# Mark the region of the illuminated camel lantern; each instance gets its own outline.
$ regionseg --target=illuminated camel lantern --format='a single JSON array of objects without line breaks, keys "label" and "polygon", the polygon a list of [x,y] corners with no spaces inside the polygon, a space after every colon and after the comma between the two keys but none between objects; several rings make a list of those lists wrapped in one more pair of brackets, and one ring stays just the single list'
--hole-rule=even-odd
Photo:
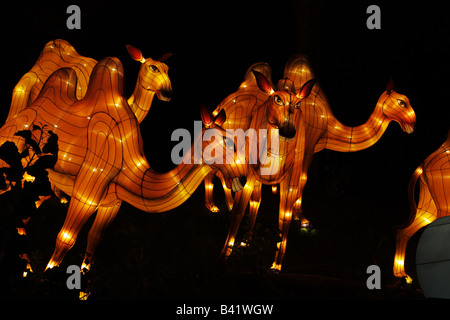
[{"label": "illuminated camel lantern", "polygon": [[[9,140],[15,142],[20,151],[24,146],[24,139],[14,135],[19,129],[30,128],[35,124],[51,129],[58,137],[58,160],[53,170],[49,170],[49,177],[57,188],[72,196],[64,224],[57,237],[55,250],[47,266],[49,268],[59,265],[67,251],[74,245],[78,233],[89,217],[97,210],[94,222],[89,233],[88,246],[83,266],[89,268],[94,245],[101,233],[114,218],[123,200],[139,209],[148,212],[163,212],[181,205],[193,192],[212,169],[221,170],[223,177],[238,179],[239,165],[214,165],[219,161],[207,159],[202,151],[213,144],[224,149],[223,154],[233,159],[234,152],[218,139],[213,142],[206,142],[197,137],[193,149],[199,148],[198,153],[203,156],[200,162],[186,161],[167,173],[160,174],[151,169],[144,155],[142,139],[137,119],[123,95],[123,67],[117,58],[105,58],[96,65],[91,74],[88,89],[83,99],[78,100],[75,95],[77,75],[72,68],[63,68],[52,74],[33,103],[18,113],[0,129],[0,137],[2,141]],[[207,124],[203,131],[213,128],[225,137],[225,131],[218,126],[226,120],[223,112],[215,118],[211,115],[205,116],[203,110],[202,116]],[[195,149],[186,155],[188,161]]]},{"label": "illuminated camel lantern", "polygon": [[[40,55],[35,64],[19,81],[13,90],[11,104],[8,116],[6,121],[11,120],[15,115],[28,106],[37,98],[45,82],[52,73],[61,68],[66,67],[70,67],[76,72],[77,78],[77,84],[75,89],[77,99],[82,99],[85,95],[88,88],[89,79],[93,69],[98,62],[94,59],[80,55],[71,44],[64,40],[58,39],[49,42],[45,45]],[[170,80],[168,74],[168,66],[163,62],[172,54],[164,54],[160,59],[156,60],[149,58],[144,58],[141,51],[133,46],[127,45],[127,49],[131,57],[142,64],[140,68],[135,88],[132,95],[128,99],[128,103],[140,124],[148,113],[155,95],[155,93],[160,100],[167,101],[171,100],[172,89]]]},{"label": "illuminated camel lantern", "polygon": [[[45,45],[41,53],[34,66],[19,81],[13,90],[11,105],[8,116],[6,121],[11,120],[18,113],[30,105],[38,96],[45,82],[52,73],[61,68],[66,67],[72,68],[76,73],[77,78],[75,89],[77,99],[82,99],[86,94],[90,77],[93,69],[98,62],[94,59],[80,55],[71,44],[66,41],[61,39],[57,39],[49,42]],[[172,55],[167,53],[157,60],[149,58],[145,58],[140,50],[128,44],[126,47],[130,56],[141,64],[136,84],[132,95],[128,98],[127,102],[135,115],[139,123],[143,121],[150,109],[155,95],[162,101],[170,101],[172,92],[171,82],[168,75],[168,66],[163,62]],[[61,198],[61,201],[67,201],[66,197],[64,196],[51,180],[53,190],[57,196]],[[91,251],[96,246],[96,242],[88,241]],[[39,201],[38,205],[48,197],[45,197]]]},{"label": "illuminated camel lantern", "polygon": [[[410,180],[408,191],[411,209],[409,220],[397,231],[396,248],[393,271],[396,277],[406,277],[407,282],[411,283],[412,279],[405,271],[405,254],[408,241],[418,230],[439,218],[450,215],[450,130],[449,132],[446,141],[435,151],[429,156],[425,160],[414,172]],[[414,197],[416,184],[419,179],[420,188],[419,199],[417,205]]]},{"label": "illuminated camel lantern", "polygon": [[[34,66],[18,82],[13,91],[11,104],[8,116],[6,121],[10,120],[16,114],[28,106],[35,100],[42,88],[45,82],[52,73],[60,68],[69,67],[76,71],[77,78],[76,95],[77,99],[82,99],[86,93],[91,73],[97,61],[91,58],[80,55],[71,44],[66,41],[61,39],[57,39],[49,42],[45,45],[41,53]],[[132,95],[128,98],[128,102],[140,124],[148,113],[155,95],[162,101],[170,101],[172,92],[171,82],[168,75],[168,66],[163,62],[172,55],[167,53],[157,60],[149,58],[145,58],[139,49],[129,45],[126,47],[131,57],[142,64],[139,72],[137,81]],[[52,184],[53,191],[63,202],[67,201],[66,197]],[[39,204],[46,199],[39,200]]]},{"label": "illuminated camel lantern", "polygon": [[[255,211],[254,217],[259,204],[261,184],[273,184],[288,181],[292,175],[291,170],[296,158],[303,156],[304,130],[301,119],[300,102],[309,95],[315,83],[312,79],[296,89],[290,79],[281,79],[275,88],[267,77],[271,71],[266,64],[255,64],[248,71],[237,93],[229,96],[212,114],[224,111],[223,107],[229,106],[227,116],[227,128],[242,124],[256,131],[248,131],[245,150],[251,153],[247,158],[247,180],[242,192],[237,193],[232,211],[228,236],[221,254],[221,259],[225,259],[231,252],[239,226],[247,205],[250,201],[250,212]],[[282,184],[282,191],[288,188],[290,195],[294,192],[289,184]],[[262,130],[268,133],[263,137],[250,133]],[[255,146],[260,149],[255,153],[250,151],[249,146]],[[278,144],[275,150],[268,144]],[[261,155],[259,159],[254,159],[255,154]],[[282,198],[281,205],[288,203]],[[282,218],[288,218],[288,212]]]},{"label": "illuminated camel lantern", "polygon": [[[315,152],[327,149],[343,152],[352,152],[365,149],[376,143],[381,137],[391,121],[397,122],[405,132],[409,133],[413,132],[416,120],[414,112],[410,105],[407,97],[393,91],[393,82],[390,81],[385,92],[381,95],[371,116],[365,124],[355,127],[348,127],[339,122],[334,116],[325,95],[319,85],[315,86],[309,96],[301,104],[302,115],[301,120],[304,124],[304,137],[295,137],[298,141],[296,147],[299,155],[295,157],[292,174],[286,176],[284,180],[280,182],[280,198],[279,225],[282,241],[279,243],[275,261],[271,269],[280,270],[285,251],[288,231],[293,214],[301,215],[302,194],[307,178],[307,172]],[[284,73],[284,78],[289,79],[294,83],[297,89],[314,77],[308,60],[304,55],[295,55],[287,62]],[[256,183],[250,203],[250,229],[254,223],[261,199],[261,185]],[[247,198],[240,196],[233,205],[233,209],[237,201],[245,201],[239,205],[243,210],[236,215],[242,216],[245,210]],[[232,245],[228,244],[228,251],[222,251],[222,256],[230,254]],[[233,239],[229,232],[228,239]],[[234,227],[233,233],[238,228]]]},{"label": "illuminated camel lantern", "polygon": [[[312,93],[305,102],[304,119],[306,126],[306,157],[307,161],[303,164],[305,173],[308,169],[314,153],[326,149],[341,152],[354,152],[363,150],[368,148],[375,144],[382,136],[386,130],[389,124],[393,121],[398,123],[404,132],[411,134],[414,130],[416,121],[416,117],[414,112],[407,97],[394,91],[394,84],[392,78],[388,83],[386,89],[379,98],[374,110],[367,121],[363,124],[355,127],[351,127],[344,125],[336,119],[331,110],[325,94],[319,85],[316,86]],[[307,57],[303,55],[296,55],[289,60],[286,67],[285,75],[291,79],[296,83],[300,84],[314,76]],[[301,198],[296,200],[295,209],[301,211]]]},{"label": "illuminated camel lantern", "polygon": [[[227,121],[223,124],[223,128],[227,130],[239,130],[237,129],[247,130],[250,128],[250,124],[252,120],[252,112],[267,101],[270,95],[258,88],[253,71],[257,71],[263,74],[269,79],[271,78],[271,71],[270,66],[266,63],[257,63],[249,67],[237,91],[231,94],[221,102],[217,108],[213,111],[213,115],[217,115],[223,109],[227,116]],[[229,210],[232,210],[233,202],[233,197],[231,192],[234,186],[230,189],[226,187],[225,181],[219,172],[212,172],[206,176],[204,181],[205,189],[205,204],[207,208],[213,212],[218,212],[219,210],[215,204],[213,198],[214,179],[216,175],[221,181],[225,194],[225,200]]]},{"label": "illuminated camel lantern", "polygon": [[[261,79],[261,81],[269,81],[263,85],[273,87],[269,80],[271,79],[271,67],[266,63],[256,63],[248,69],[238,90],[224,99],[214,111],[213,114],[217,114],[223,109],[227,115],[227,121],[223,124],[223,128],[227,130],[248,130],[249,128],[256,129],[266,129],[268,120],[265,113],[261,111],[260,107],[268,100],[275,91],[264,91],[259,88],[256,79]],[[230,189],[226,187],[224,181],[219,172],[212,172],[205,179],[205,205],[213,212],[218,212],[219,210],[215,204],[212,195],[214,185],[213,180],[217,173],[217,175],[221,181],[225,191],[227,206],[231,211],[233,204],[233,198]],[[269,106],[271,110],[272,118],[278,117],[277,122],[281,123],[284,118],[280,112],[282,104],[281,98],[275,93],[277,101],[273,101]],[[282,140],[283,141],[291,140],[294,136],[287,140],[286,136],[295,131],[291,129],[295,126],[290,121],[290,126],[280,127]],[[285,79],[281,79],[276,90],[285,91],[295,91]],[[309,93],[315,81],[311,81],[309,84],[302,87],[303,91],[302,100]],[[255,121],[254,115],[257,111],[260,112],[258,121]],[[255,184],[260,185],[258,180]],[[269,184],[273,184],[266,179]]]},{"label": "illuminated camel lantern", "polygon": [[[49,42],[45,45],[41,53],[34,66],[18,82],[13,91],[11,104],[8,116],[6,121],[11,120],[15,115],[28,106],[37,98],[45,82],[52,73],[57,70],[64,67],[71,67],[76,73],[77,78],[75,89],[77,99],[82,99],[86,94],[91,73],[97,63],[94,59],[80,55],[71,44],[64,40],[58,39]],[[155,95],[161,100],[166,101],[170,101],[172,92],[171,82],[168,75],[168,66],[163,62],[172,55],[167,53],[157,60],[149,58],[145,58],[139,49],[129,45],[126,47],[131,57],[142,64],[139,71],[138,77],[133,94],[129,97],[127,101],[140,124],[148,113]],[[65,197],[51,180],[53,189],[56,195],[61,198],[61,201],[68,201]],[[93,252],[98,240],[88,241],[88,248]],[[39,201],[39,204],[46,199],[44,198]],[[57,177],[61,180],[61,176]]]},{"label": "illuminated camel lantern", "polygon": [[[416,121],[415,114],[407,97],[394,91],[394,82],[390,80],[385,90],[381,95],[372,114],[364,124],[354,127],[345,126],[335,118],[324,93],[320,85],[316,85],[311,93],[305,101],[305,105],[302,109],[305,126],[305,152],[303,162],[295,162],[293,170],[299,170],[298,197],[290,198],[295,214],[301,215],[302,193],[307,180],[307,171],[313,158],[313,154],[325,149],[341,152],[354,152],[366,149],[376,143],[384,133],[391,121],[397,122],[405,133],[411,134],[414,130]],[[295,55],[288,61],[285,70],[285,76],[293,81],[297,86],[314,77],[307,57],[303,55]],[[280,270],[286,244],[288,226],[286,228],[286,235],[282,234],[281,248],[279,252],[273,268]]]}]

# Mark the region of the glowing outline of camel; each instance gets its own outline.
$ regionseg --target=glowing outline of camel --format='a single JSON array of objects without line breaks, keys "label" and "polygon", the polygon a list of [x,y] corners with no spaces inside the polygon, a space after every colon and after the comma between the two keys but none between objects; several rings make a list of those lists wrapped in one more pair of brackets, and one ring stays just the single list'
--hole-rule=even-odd
[{"label": "glowing outline of camel", "polygon": [[[252,71],[257,71],[265,75],[269,80],[271,77],[271,71],[270,66],[266,63],[256,63],[249,67],[237,91],[226,97],[213,111],[213,115],[218,114],[221,110],[225,110],[228,119],[223,126],[226,129],[241,129],[246,130],[250,128],[250,124],[252,120],[252,113],[268,99],[269,95],[258,88]],[[213,212],[219,212],[218,207],[214,204],[213,197],[213,191],[214,185],[213,180],[217,173],[213,172],[205,177],[204,183],[205,191],[205,204],[208,209]],[[221,181],[225,195],[225,200],[229,210],[231,211],[233,206],[233,199],[230,188],[227,188],[224,180],[219,171],[217,176]]]},{"label": "glowing outline of camel", "polygon": [[[306,138],[305,160],[301,165],[301,173],[299,174],[300,196],[292,199],[290,205],[297,215],[301,214],[302,193],[307,180],[307,171],[312,160],[313,154],[322,150],[327,149],[342,152],[354,152],[366,149],[376,143],[382,136],[391,121],[397,122],[405,133],[411,134],[414,130],[416,119],[414,112],[407,97],[394,91],[394,83],[391,78],[387,85],[386,91],[381,94],[374,110],[367,121],[362,125],[354,127],[345,126],[335,118],[319,84],[315,86],[311,95],[306,99],[303,111]],[[297,86],[314,77],[308,58],[304,55],[295,55],[288,60],[285,70],[285,76],[293,81]],[[281,249],[277,253],[277,257],[273,268],[279,270],[284,256],[287,238],[288,226],[283,224],[285,232],[282,236]],[[326,118],[326,128],[318,129],[318,123]]]},{"label": "glowing outline of camel", "polygon": [[[415,120],[415,115],[407,97],[393,91],[393,82],[389,81],[385,92],[381,95],[373,112],[366,123],[357,127],[347,127],[336,120],[332,113],[326,98],[319,85],[315,86],[312,93],[305,99],[305,103],[302,107],[305,129],[304,156],[297,159],[293,169],[296,177],[290,177],[281,183],[280,197],[279,228],[281,232],[282,241],[278,244],[278,248],[272,269],[280,271],[286,247],[288,231],[293,214],[300,215],[303,189],[307,180],[307,170],[312,160],[313,154],[326,148],[331,150],[343,152],[352,152],[362,150],[371,146],[379,140],[391,121],[397,121],[405,132],[410,133],[414,130]],[[287,62],[284,73],[284,77],[292,80],[297,88],[314,77],[307,57],[303,55],[295,55]],[[261,199],[261,185],[255,184],[254,194],[251,198],[241,197],[236,201],[241,201],[239,215],[242,216],[246,206],[245,202],[250,200],[250,226],[249,237],[250,237],[259,207]],[[230,254],[232,245],[226,243],[228,250],[222,250],[222,258]],[[270,67],[266,66],[266,74],[271,74]],[[211,206],[211,199],[206,199],[207,206]],[[229,233],[227,240],[234,239]],[[233,207],[237,206],[235,200]],[[386,101],[391,103],[387,106]],[[209,178],[208,183],[213,179]]]},{"label": "glowing outline of camel", "polygon": [[[27,107],[37,98],[45,82],[51,74],[61,68],[68,67],[72,68],[76,73],[77,78],[76,93],[76,98],[81,99],[85,96],[92,71],[97,63],[94,59],[80,55],[70,43],[61,39],[50,41],[45,45],[38,58],[35,64],[19,81],[14,88],[9,113],[6,121],[10,120],[18,113]],[[141,63],[134,91],[127,101],[140,124],[144,120],[150,109],[155,93],[160,100],[169,101],[171,97],[172,89],[170,80],[168,76],[168,66],[163,62],[173,54],[167,53],[157,60],[149,58],[145,58],[139,49],[130,45],[126,45],[127,50],[132,59]],[[94,252],[100,236],[93,237],[89,236],[87,252]],[[68,202],[68,200],[55,185],[51,180],[54,193],[60,198],[62,202]],[[38,206],[49,197],[44,197],[35,204]],[[54,174],[53,178],[63,179],[62,176]]]},{"label": "glowing outline of camel", "polygon": [[[274,184],[280,181],[286,181],[286,177],[290,177],[293,163],[297,157],[302,157],[304,140],[296,138],[305,136],[298,132],[304,130],[301,119],[302,113],[299,109],[301,101],[309,95],[316,81],[310,80],[297,89],[289,79],[281,79],[275,88],[266,76],[270,71],[265,64],[255,64],[248,69],[240,88],[244,90],[243,94],[233,94],[225,100],[235,103],[243,101],[242,96],[248,97],[250,101],[254,102],[256,97],[249,95],[249,90],[255,92],[254,88],[264,93],[262,97],[263,103],[258,105],[254,103],[251,111],[251,120],[248,127],[258,130],[262,128],[267,129],[269,133],[274,129],[273,134],[279,135],[275,139],[280,144],[279,153],[276,158],[277,166],[273,166],[273,162],[269,162],[274,174],[262,176],[256,168],[267,162],[262,160],[255,165],[249,165],[247,172],[247,181],[243,189],[234,200],[227,239],[221,253],[221,260],[226,259],[231,252],[240,223],[249,200],[255,190],[255,185],[260,187],[261,183]],[[213,114],[223,111],[222,107],[227,104],[220,104]],[[250,200],[250,211],[255,209],[254,203]],[[233,126],[233,115],[228,122]],[[247,146],[253,141],[247,141]],[[268,137],[266,141],[272,141]],[[259,141],[254,145],[260,145]],[[290,215],[286,212],[285,217]]]},{"label": "glowing outline of camel", "polygon": [[[410,179],[408,190],[408,194],[410,205],[410,216],[407,222],[398,229],[396,236],[396,251],[394,257],[394,261],[393,272],[396,277],[406,277],[406,282],[411,283],[413,279],[405,272],[405,257],[407,244],[410,238],[420,229],[426,226],[435,220],[441,217],[450,215],[449,195],[445,193],[450,191],[450,129],[446,140],[439,148],[428,156],[416,169]],[[418,204],[415,200],[415,186],[419,179],[420,190]]]},{"label": "glowing outline of camel", "polygon": [[[24,147],[23,139],[13,135],[20,129],[29,127],[36,122],[51,128],[58,137],[59,150],[58,157],[54,170],[49,170],[49,178],[55,182],[58,188],[71,195],[71,199],[64,224],[57,237],[56,247],[46,269],[59,265],[67,251],[73,246],[79,231],[89,217],[96,211],[98,211],[88,237],[97,237],[116,215],[121,201],[125,201],[144,211],[151,212],[160,212],[169,210],[183,203],[199,185],[207,173],[214,168],[219,169],[226,176],[231,176],[239,165],[207,165],[205,161],[199,164],[180,165],[168,173],[160,174],[153,171],[145,158],[139,128],[139,123],[123,95],[123,67],[117,58],[105,58],[96,65],[91,75],[88,89],[84,98],[79,100],[75,97],[76,73],[72,68],[62,68],[55,72],[47,81],[36,100],[29,106],[17,114],[0,129],[1,139],[14,141],[20,150]],[[215,118],[211,116],[207,127],[202,130],[213,128],[227,134],[218,126],[226,120],[223,112]],[[90,254],[88,248],[82,265],[88,269],[90,265]],[[194,148],[204,149],[210,142],[196,141]],[[225,145],[221,145],[227,152],[233,152]],[[132,155],[126,158],[124,154]]]}]

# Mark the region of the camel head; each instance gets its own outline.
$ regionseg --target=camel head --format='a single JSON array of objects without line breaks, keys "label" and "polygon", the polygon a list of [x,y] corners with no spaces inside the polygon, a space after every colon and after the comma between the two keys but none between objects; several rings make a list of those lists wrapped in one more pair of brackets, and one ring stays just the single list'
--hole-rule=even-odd
[{"label": "camel head", "polygon": [[170,101],[172,94],[172,89],[171,82],[168,75],[168,66],[163,62],[173,54],[167,53],[157,60],[153,60],[152,58],[145,58],[139,49],[130,45],[127,45],[128,52],[133,59],[142,63],[139,73],[138,80],[140,85],[143,89],[155,92],[159,100]]},{"label": "camel head", "polygon": [[269,95],[267,113],[268,111],[268,120],[270,124],[279,129],[280,138],[289,141],[294,138],[298,128],[296,128],[297,123],[294,120],[296,113],[300,113],[300,102],[309,95],[316,81],[312,79],[306,82],[300,89],[296,90],[293,81],[289,79],[281,79],[275,88],[273,88],[270,81],[260,72],[253,70],[253,73],[256,79],[259,89]]},{"label": "camel head", "polygon": [[393,80],[392,79],[388,82],[386,90],[381,97],[386,96],[383,105],[383,114],[389,119],[398,123],[401,127],[403,131],[409,134],[413,132],[415,128],[416,122],[416,116],[414,111],[411,106],[408,98],[404,95],[398,93],[393,90],[394,86]]}]

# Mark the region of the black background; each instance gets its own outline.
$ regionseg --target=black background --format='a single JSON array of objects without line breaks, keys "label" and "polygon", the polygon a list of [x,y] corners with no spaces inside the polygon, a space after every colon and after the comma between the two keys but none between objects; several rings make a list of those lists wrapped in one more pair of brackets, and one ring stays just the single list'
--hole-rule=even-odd
[{"label": "black background", "polygon": [[[7,119],[12,90],[20,77],[32,67],[45,43],[59,37],[70,42],[80,54],[98,60],[107,56],[117,56],[124,65],[127,97],[133,92],[139,65],[128,56],[125,45],[131,44],[141,49],[145,57],[157,58],[167,52],[175,53],[167,62],[173,89],[173,99],[169,102],[154,101],[150,112],[141,125],[147,159],[155,170],[163,172],[171,169],[170,151],[175,143],[170,141],[172,130],[182,127],[193,132],[193,120],[200,120],[199,106],[204,103],[212,110],[229,94],[237,89],[248,67],[255,62],[266,61],[272,66],[274,83],[281,77],[285,63],[290,56],[299,52],[309,54],[318,80],[326,93],[335,117],[346,125],[357,126],[367,121],[390,76],[396,81],[396,91],[409,97],[417,118],[416,132],[407,136],[396,123],[392,122],[379,142],[369,149],[352,154],[323,151],[315,155],[303,199],[304,211],[318,231],[325,230],[334,234],[322,242],[316,241],[314,252],[323,252],[326,257],[333,249],[345,254],[332,261],[338,266],[365,278],[365,266],[379,263],[384,275],[392,281],[393,227],[404,222],[408,216],[407,187],[410,176],[417,166],[445,140],[449,125],[448,93],[450,64],[449,25],[445,10],[440,3],[361,1],[299,1],[248,2],[238,1],[208,2],[131,1],[59,2],[12,2],[2,5],[1,33],[2,45],[2,81],[0,119]],[[204,213],[202,184],[193,198],[174,211],[175,218],[185,222],[189,215],[200,217],[188,226],[199,230],[189,230],[191,239],[171,235],[179,222],[164,223],[125,204],[112,228],[119,228],[120,222],[134,225],[133,235],[147,232],[140,226],[149,223],[160,223],[160,230],[167,223],[168,230],[159,231],[168,237],[149,240],[167,244],[169,252],[192,239],[193,255],[200,240],[215,242],[215,247],[207,252],[207,261],[214,260],[214,249],[219,254],[225,235],[228,220],[226,211],[220,219]],[[308,261],[308,254],[300,255],[304,239],[291,231],[284,269],[288,273],[312,273],[329,274],[333,266],[328,264],[317,266]],[[112,230],[103,247],[104,259],[115,261],[114,255],[130,251],[133,244],[117,239]],[[81,30],[67,30],[66,25],[66,7],[77,3],[81,9]],[[272,227],[276,229],[277,197],[265,192],[260,212],[271,216]],[[372,3],[381,7],[381,30],[368,30],[366,9]],[[385,243],[372,252],[367,252],[367,243],[380,243]],[[217,223],[219,234],[207,235],[211,223]],[[138,279],[151,278],[150,274],[139,276],[137,270],[127,270]],[[132,284],[124,283],[121,288],[133,293]],[[107,291],[113,297],[124,297],[119,293],[111,294],[112,284]],[[359,261],[352,265],[348,256],[352,256]],[[135,293],[139,299],[147,294]],[[315,243],[307,237],[308,246]],[[361,253],[360,261],[353,256]],[[147,255],[155,255],[150,248]],[[218,203],[222,193],[218,190]],[[56,235],[58,227],[51,231]]]}]

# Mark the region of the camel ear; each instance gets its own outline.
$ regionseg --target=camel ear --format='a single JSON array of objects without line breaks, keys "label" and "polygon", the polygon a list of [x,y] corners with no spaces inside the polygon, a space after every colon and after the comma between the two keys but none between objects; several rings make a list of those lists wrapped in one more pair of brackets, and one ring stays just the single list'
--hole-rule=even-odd
[{"label": "camel ear", "polygon": [[222,109],[216,117],[214,121],[214,123],[215,123],[220,126],[226,121],[226,114],[224,109]]},{"label": "camel ear", "polygon": [[387,84],[386,89],[387,93],[390,94],[394,88],[395,84],[394,80],[392,79],[394,78],[390,78]]},{"label": "camel ear", "polygon": [[135,61],[140,61],[138,62],[144,63],[145,61],[145,59],[142,53],[139,49],[135,47],[130,45],[126,45],[127,50],[130,55]]},{"label": "camel ear", "polygon": [[260,90],[266,93],[271,94],[273,93],[273,89],[271,85],[269,80],[261,73],[259,71],[253,70],[252,71],[253,75],[254,75],[257,82],[257,84]]},{"label": "camel ear", "polygon": [[298,92],[297,95],[299,98],[303,99],[309,96],[316,82],[316,80],[314,79],[310,79],[310,80],[306,82]]},{"label": "camel ear", "polygon": [[158,61],[163,62],[169,58],[174,54],[171,53],[166,53],[162,55],[158,60]]},{"label": "camel ear", "polygon": [[211,126],[213,124],[214,120],[214,118],[212,114],[206,106],[202,104],[201,107],[201,117],[203,124],[207,127]]}]

